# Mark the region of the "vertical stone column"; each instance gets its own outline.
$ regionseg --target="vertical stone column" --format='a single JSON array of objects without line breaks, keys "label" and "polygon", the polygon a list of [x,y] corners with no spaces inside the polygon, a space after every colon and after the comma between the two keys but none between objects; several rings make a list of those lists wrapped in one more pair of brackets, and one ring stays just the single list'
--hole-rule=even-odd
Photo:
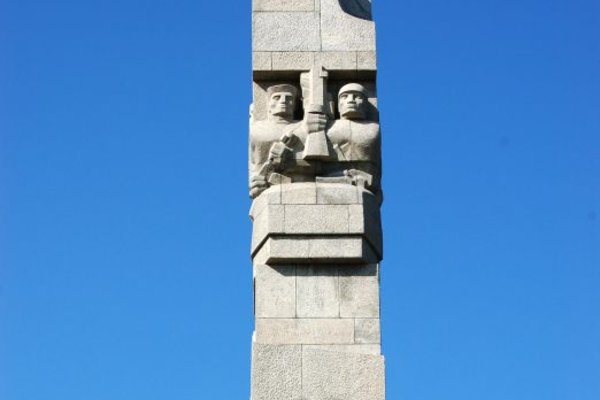
[{"label": "vertical stone column", "polygon": [[254,277],[255,331],[252,340],[252,367],[251,400],[381,400],[385,399],[384,360],[381,351],[379,278],[382,255],[382,238],[380,217],[381,189],[380,133],[377,108],[375,40],[370,0],[253,0],[253,104],[251,108],[249,151],[249,188],[253,203],[249,214],[253,222],[252,255]]}]

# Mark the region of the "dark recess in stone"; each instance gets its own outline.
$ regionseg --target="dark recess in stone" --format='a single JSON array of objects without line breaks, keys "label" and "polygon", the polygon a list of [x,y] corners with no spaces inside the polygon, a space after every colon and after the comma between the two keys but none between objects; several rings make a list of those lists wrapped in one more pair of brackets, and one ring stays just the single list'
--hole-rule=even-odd
[{"label": "dark recess in stone", "polygon": [[372,9],[371,0],[339,0],[339,2],[343,11],[355,17],[367,20],[372,20]]}]

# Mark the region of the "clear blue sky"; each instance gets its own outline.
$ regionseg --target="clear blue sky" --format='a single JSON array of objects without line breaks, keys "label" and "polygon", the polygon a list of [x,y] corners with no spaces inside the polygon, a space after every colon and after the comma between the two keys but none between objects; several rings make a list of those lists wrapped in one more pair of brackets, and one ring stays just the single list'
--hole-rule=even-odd
[{"label": "clear blue sky", "polygon": [[[248,107],[250,100],[250,1],[146,0],[0,0],[0,400],[155,400],[248,399],[249,393],[250,344],[253,319],[246,170]],[[386,250],[382,280],[383,337],[390,400],[599,400],[600,394],[600,4],[597,0],[379,0],[374,3],[378,27],[380,100],[384,141],[384,226]]]}]

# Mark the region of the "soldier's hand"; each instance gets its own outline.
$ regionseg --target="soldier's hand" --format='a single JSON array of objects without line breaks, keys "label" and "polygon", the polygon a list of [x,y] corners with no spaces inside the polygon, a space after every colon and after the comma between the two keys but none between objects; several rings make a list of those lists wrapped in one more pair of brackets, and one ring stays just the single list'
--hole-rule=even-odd
[{"label": "soldier's hand", "polygon": [[328,119],[327,115],[318,113],[305,113],[304,124],[306,129],[309,134],[311,133],[324,131],[326,127]]}]

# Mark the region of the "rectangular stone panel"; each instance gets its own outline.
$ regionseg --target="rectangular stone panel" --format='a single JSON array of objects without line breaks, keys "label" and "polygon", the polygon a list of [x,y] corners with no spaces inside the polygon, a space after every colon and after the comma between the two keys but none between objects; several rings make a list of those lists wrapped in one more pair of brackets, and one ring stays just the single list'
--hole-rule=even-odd
[{"label": "rectangular stone panel", "polygon": [[282,265],[272,266],[259,264],[254,266],[255,284],[255,316],[258,318],[294,318],[296,315],[296,266]]},{"label": "rectangular stone panel", "polygon": [[279,344],[354,344],[354,319],[266,319],[256,318],[255,339],[256,343]]},{"label": "rectangular stone panel", "polygon": [[377,263],[368,265],[346,266],[340,269],[340,317],[369,318],[378,318],[380,314],[380,289],[378,269]]},{"label": "rectangular stone panel", "polygon": [[302,353],[302,394],[304,400],[385,400],[385,384],[384,361],[383,356],[322,351],[314,349],[304,349]]},{"label": "rectangular stone panel", "polygon": [[320,39],[320,33],[319,14],[314,12],[255,12],[253,15],[253,51],[319,51],[321,46]]},{"label": "rectangular stone panel", "polygon": [[362,344],[376,344],[381,343],[380,324],[379,318],[375,318],[371,319],[355,319],[355,343]]},{"label": "rectangular stone panel", "polygon": [[270,52],[253,52],[252,58],[253,68],[254,71],[271,71],[272,67],[271,54]]},{"label": "rectangular stone panel", "polygon": [[357,69],[362,70],[376,70],[377,68],[376,55],[375,51],[362,51],[357,53]]},{"label": "rectangular stone panel", "polygon": [[302,381],[302,353],[301,346],[297,345],[286,345],[288,346],[253,343],[252,355],[251,388],[251,400],[269,400],[278,399],[303,400],[301,391]]},{"label": "rectangular stone panel", "polygon": [[318,204],[341,205],[359,204],[359,192],[357,187],[342,183],[316,183],[316,199]]},{"label": "rectangular stone panel", "polygon": [[324,233],[328,234],[345,233],[349,233],[348,222],[348,207],[344,205],[285,205],[285,233],[292,234],[296,233],[299,234]]},{"label": "rectangular stone panel", "polygon": [[[317,203],[317,188],[315,183],[303,183],[300,185],[297,184],[293,185],[281,185],[282,187],[281,192],[282,204],[299,205],[312,205]],[[291,213],[290,217],[294,215]]]},{"label": "rectangular stone panel", "polygon": [[276,71],[307,71],[312,67],[313,59],[313,52],[272,52],[272,68]]},{"label": "rectangular stone panel", "polygon": [[334,318],[339,317],[339,285],[338,268],[331,266],[332,267],[321,266],[317,267],[303,266],[297,266],[297,318]]},{"label": "rectangular stone panel", "polygon": [[341,8],[339,0],[321,0],[321,37],[323,51],[375,51],[375,25],[373,21],[357,18],[344,12]]},{"label": "rectangular stone panel", "polygon": [[320,53],[321,59],[324,67],[329,70],[357,70],[357,57],[356,52],[348,51],[329,51]]}]

